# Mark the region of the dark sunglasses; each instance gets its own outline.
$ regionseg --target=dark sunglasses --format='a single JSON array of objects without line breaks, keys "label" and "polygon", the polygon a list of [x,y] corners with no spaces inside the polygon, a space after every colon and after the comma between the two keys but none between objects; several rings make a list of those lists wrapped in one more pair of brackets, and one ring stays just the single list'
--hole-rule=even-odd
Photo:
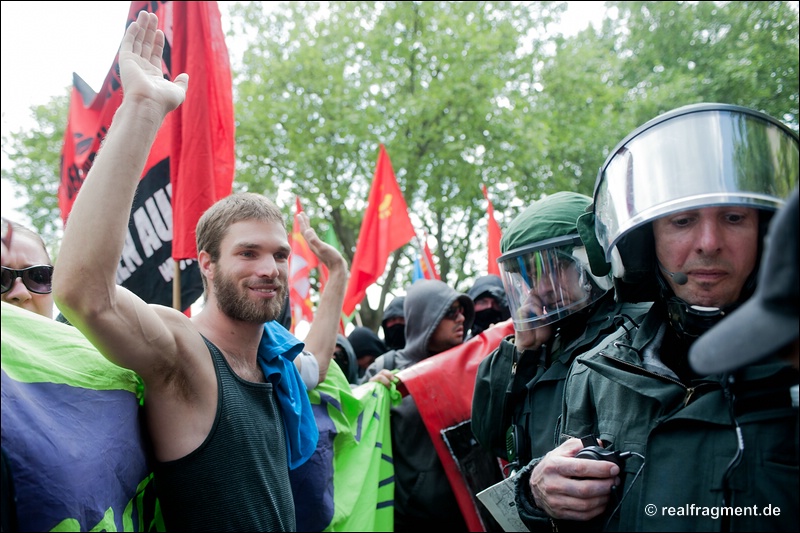
[{"label": "dark sunglasses", "polygon": [[31,292],[39,294],[48,294],[52,292],[52,282],[53,266],[49,265],[37,265],[22,269],[13,269],[2,267],[2,291],[0,291],[3,294],[9,291],[18,277],[22,279],[24,286]]},{"label": "dark sunglasses", "polygon": [[464,315],[464,310],[462,306],[458,305],[459,306],[449,308],[447,312],[445,313],[443,318],[453,320],[460,314]]}]

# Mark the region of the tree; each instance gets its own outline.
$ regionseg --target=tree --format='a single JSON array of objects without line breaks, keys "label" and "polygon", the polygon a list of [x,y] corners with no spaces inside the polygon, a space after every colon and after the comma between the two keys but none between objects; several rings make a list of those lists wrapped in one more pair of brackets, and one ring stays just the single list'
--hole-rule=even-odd
[{"label": "tree", "polygon": [[751,107],[781,119],[794,129],[798,130],[798,89],[800,69],[798,27],[798,12],[791,2],[644,2],[613,2],[619,11],[619,23],[627,29],[628,37],[619,43],[618,54],[629,59],[623,63],[623,76],[629,89],[628,100],[633,103],[640,123],[679,105],[700,102],[723,102]]},{"label": "tree", "polygon": [[2,169],[2,177],[15,185],[27,202],[18,209],[30,219],[33,227],[42,237],[48,248],[52,258],[56,258],[63,229],[58,208],[59,164],[64,132],[67,121],[69,101],[69,92],[65,89],[64,95],[53,98],[48,103],[31,107],[31,113],[37,125],[29,131],[12,132],[2,139],[3,151],[9,159],[12,165]]},{"label": "tree", "polygon": [[[273,194],[282,189],[302,197],[312,219],[330,220],[347,256],[351,260],[380,142],[385,144],[418,231],[426,230],[437,242],[435,249],[442,277],[455,287],[470,285],[484,261],[476,261],[474,243],[486,241],[475,234],[486,214],[479,183],[511,192],[515,184],[536,177],[526,171],[540,141],[526,116],[534,83],[534,66],[544,44],[545,28],[565,6],[548,2],[334,2],[281,4],[265,13],[258,4],[243,5],[231,11],[242,36],[252,36],[236,79],[238,127],[237,148],[241,164],[236,186]],[[396,254],[382,288],[380,310],[387,293],[410,282],[411,252]],[[362,302],[362,320],[375,328],[381,316]],[[508,203],[498,199],[498,212]]]},{"label": "tree", "polygon": [[[332,227],[347,259],[352,259],[380,144],[385,144],[418,232],[428,231],[442,278],[458,290],[466,290],[485,265],[486,210],[480,184],[487,184],[502,229],[522,207],[546,194],[566,189],[592,195],[597,172],[612,149],[625,135],[654,116],[679,106],[702,101],[738,104],[763,111],[798,129],[799,88],[798,15],[794,2],[635,2],[608,2],[604,21],[573,36],[554,35],[550,30],[565,8],[565,2],[296,2],[271,5],[269,11],[259,2],[239,4],[231,10],[233,35],[247,45],[241,58],[232,58],[237,124],[237,170],[234,188],[268,194],[286,208],[287,219],[297,194],[316,228]],[[2,139],[14,167],[1,172],[30,199],[23,210],[53,246],[62,224],[57,214],[58,160],[67,113],[66,95],[34,109],[37,127]],[[364,301],[360,313],[363,324],[377,329],[388,293],[403,294],[409,282],[415,249],[408,247],[395,252],[382,281],[380,303],[373,309]]]}]

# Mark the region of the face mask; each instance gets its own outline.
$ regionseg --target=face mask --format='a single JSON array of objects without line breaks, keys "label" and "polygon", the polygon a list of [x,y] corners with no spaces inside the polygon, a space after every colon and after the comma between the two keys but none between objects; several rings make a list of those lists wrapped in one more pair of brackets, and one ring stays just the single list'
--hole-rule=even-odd
[{"label": "face mask", "polygon": [[385,342],[389,349],[402,349],[405,345],[405,324],[396,324],[388,328],[384,328]]},{"label": "face mask", "polygon": [[501,312],[495,309],[489,308],[476,312],[474,321],[471,332],[474,336],[483,331],[493,324],[500,322],[502,319]]}]

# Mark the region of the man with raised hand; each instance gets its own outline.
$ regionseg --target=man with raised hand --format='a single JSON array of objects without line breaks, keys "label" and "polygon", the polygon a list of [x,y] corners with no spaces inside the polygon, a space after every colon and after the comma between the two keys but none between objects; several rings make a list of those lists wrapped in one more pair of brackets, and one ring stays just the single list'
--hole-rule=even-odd
[{"label": "man with raised hand", "polygon": [[267,373],[260,354],[271,346],[263,324],[279,316],[287,287],[290,247],[282,213],[272,201],[254,193],[234,194],[219,201],[203,214],[197,228],[197,250],[207,300],[201,312],[190,319],[176,309],[148,304],[115,282],[115,274],[124,243],[134,194],[154,139],[166,116],[183,102],[190,81],[184,72],[171,81],[163,77],[162,62],[165,40],[155,15],[142,11],[127,29],[119,51],[119,66],[124,95],[103,145],[79,193],[67,224],[56,275],[54,297],[63,314],[112,362],[138,372],[145,384],[145,415],[155,457],[154,481],[168,530],[269,531],[295,530],[295,517],[288,472],[293,450],[285,429],[286,410],[281,408],[281,386],[300,379],[291,360],[278,373]]}]

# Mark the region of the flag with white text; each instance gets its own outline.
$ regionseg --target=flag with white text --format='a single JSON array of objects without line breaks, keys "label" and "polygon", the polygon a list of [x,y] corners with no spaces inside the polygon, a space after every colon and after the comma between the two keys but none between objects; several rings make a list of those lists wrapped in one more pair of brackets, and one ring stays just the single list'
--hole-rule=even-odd
[{"label": "flag with white text", "polygon": [[[125,244],[117,271],[117,283],[127,288],[149,303],[172,306],[176,260],[180,271],[180,309],[185,310],[201,295],[203,290],[196,259],[195,226],[201,214],[215,201],[230,194],[233,179],[234,145],[233,111],[230,68],[217,2],[153,2],[133,1],[129,10],[127,23],[134,21],[140,10],[155,12],[166,38],[164,58],[165,76],[172,77],[182,72],[188,72],[191,79],[186,101],[166,119],[157,136],[146,163],[132,207]],[[62,220],[66,224],[76,196],[94,160],[122,98],[117,55],[100,89],[96,94],[75,72],[67,125],[62,149],[61,178],[58,195]],[[120,20],[120,39],[126,26]]]}]

